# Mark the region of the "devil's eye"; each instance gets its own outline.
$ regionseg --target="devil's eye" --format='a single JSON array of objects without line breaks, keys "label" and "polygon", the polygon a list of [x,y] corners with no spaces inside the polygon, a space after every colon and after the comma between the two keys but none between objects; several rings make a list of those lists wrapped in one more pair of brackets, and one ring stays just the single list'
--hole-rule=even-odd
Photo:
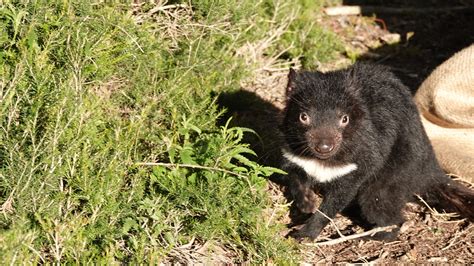
[{"label": "devil's eye", "polygon": [[309,124],[310,120],[310,118],[308,114],[304,112],[302,112],[299,117],[300,121],[304,124]]},{"label": "devil's eye", "polygon": [[347,125],[349,122],[349,116],[347,115],[343,115],[341,118],[341,124],[343,125]]}]

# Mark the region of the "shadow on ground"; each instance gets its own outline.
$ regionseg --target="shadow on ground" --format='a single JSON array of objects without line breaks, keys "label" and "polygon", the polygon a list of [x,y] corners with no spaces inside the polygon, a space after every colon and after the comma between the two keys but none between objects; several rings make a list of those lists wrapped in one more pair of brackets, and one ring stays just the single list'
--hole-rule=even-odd
[{"label": "shadow on ground", "polygon": [[[401,41],[398,45],[383,46],[370,52],[382,55],[383,60],[382,64],[390,66],[393,70],[414,93],[421,83],[431,72],[437,66],[458,51],[474,43],[474,0],[371,0],[344,0],[344,5],[361,5],[363,16],[376,16],[381,24],[385,24],[389,32],[401,34]],[[360,60],[369,60],[363,56]]]},{"label": "shadow on ground", "polygon": [[[258,154],[257,162],[274,167],[279,167],[282,158],[280,151],[282,141],[278,126],[280,123],[281,111],[270,102],[260,97],[256,93],[244,90],[240,90],[235,92],[221,94],[218,99],[218,104],[227,109],[226,114],[219,120],[223,124],[232,116],[231,126],[236,126],[249,128],[255,131],[256,134],[246,133],[244,141],[251,144],[251,149]],[[280,185],[286,185],[285,178],[279,175],[273,176],[270,179]]]},{"label": "shadow on ground", "polygon": [[[374,0],[344,0],[345,5],[371,5],[367,8],[362,8],[362,16],[376,16],[382,24],[386,25],[388,31],[400,34],[401,42],[395,45],[386,45],[370,51],[370,53],[380,55],[376,60],[372,56],[361,56],[360,61],[373,61],[389,66],[410,89],[414,94],[421,83],[430,73],[437,66],[458,51],[474,42],[474,0],[452,0],[448,1],[430,0],[396,0],[392,1]],[[250,128],[256,132],[258,136],[247,134],[246,140],[254,151],[259,155],[258,161],[262,164],[279,167],[282,158],[280,150],[282,141],[278,128],[282,112],[272,104],[251,91],[241,90],[236,92],[221,94],[218,103],[229,111],[221,120],[225,122],[229,117],[233,117],[231,125]],[[293,206],[290,216],[294,224],[298,224],[303,219]],[[284,188],[287,183],[284,176],[274,176],[269,179]],[[455,11],[449,10],[452,6],[463,7]],[[288,201],[293,200],[286,195]]]},{"label": "shadow on ground", "polygon": [[[246,134],[244,142],[251,144],[251,149],[258,154],[257,161],[262,164],[275,167],[280,167],[282,158],[281,152],[282,142],[282,137],[278,129],[281,119],[282,111],[275,107],[272,103],[265,100],[260,97],[256,93],[244,90],[240,90],[232,93],[224,93],[219,96],[218,101],[219,105],[227,109],[227,113],[221,118],[220,123],[224,124],[228,119],[232,117],[231,124],[233,126],[245,127],[254,130],[256,134]],[[293,200],[287,189],[288,183],[286,175],[274,174],[269,179],[274,183],[281,186],[284,195],[289,203]],[[310,215],[302,213],[293,205],[290,208],[289,216],[291,220],[289,227],[295,226],[303,223]]]}]

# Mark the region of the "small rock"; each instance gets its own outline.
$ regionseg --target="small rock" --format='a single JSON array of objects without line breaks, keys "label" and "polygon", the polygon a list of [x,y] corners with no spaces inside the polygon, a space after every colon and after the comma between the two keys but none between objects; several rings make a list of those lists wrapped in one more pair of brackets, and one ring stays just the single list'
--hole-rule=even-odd
[{"label": "small rock", "polygon": [[416,221],[410,220],[404,223],[403,224],[400,229],[400,233],[404,233],[405,232],[416,223],[414,222]]},{"label": "small rock", "polygon": [[445,257],[433,257],[429,259],[428,258],[428,262],[448,262],[448,259]]},{"label": "small rock", "polygon": [[401,39],[401,38],[400,34],[396,33],[389,33],[391,34],[387,34],[380,37],[381,40],[388,44],[392,44],[399,43]]},{"label": "small rock", "polygon": [[406,253],[405,255],[404,255],[400,257],[400,261],[405,261],[403,262],[410,261],[409,255],[408,257]]}]

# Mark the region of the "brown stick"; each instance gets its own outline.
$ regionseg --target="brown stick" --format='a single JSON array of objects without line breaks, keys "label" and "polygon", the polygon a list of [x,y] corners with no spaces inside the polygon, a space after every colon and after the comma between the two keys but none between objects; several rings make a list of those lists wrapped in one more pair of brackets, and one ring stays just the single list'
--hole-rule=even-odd
[{"label": "brown stick", "polygon": [[135,163],[135,165],[140,166],[161,166],[169,168],[179,168],[177,167],[190,168],[201,169],[216,172],[220,172],[235,176],[240,177],[246,180],[250,188],[252,186],[247,176],[236,173],[233,172],[228,170],[216,167],[210,167],[198,165],[186,164],[169,163],[151,162],[137,162],[139,163]]},{"label": "brown stick", "polygon": [[391,225],[391,226],[382,227],[378,227],[368,231],[362,233],[350,235],[322,242],[310,243],[303,243],[304,245],[309,246],[316,246],[333,245],[347,241],[359,238],[366,236],[371,236],[378,232],[385,231],[390,231],[398,226],[394,225]]}]

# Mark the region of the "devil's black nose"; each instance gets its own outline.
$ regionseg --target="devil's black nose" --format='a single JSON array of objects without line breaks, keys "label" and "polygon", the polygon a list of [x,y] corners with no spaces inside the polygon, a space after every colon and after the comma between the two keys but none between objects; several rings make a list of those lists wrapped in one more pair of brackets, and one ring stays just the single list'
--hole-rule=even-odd
[{"label": "devil's black nose", "polygon": [[326,140],[321,140],[316,144],[315,149],[318,152],[322,154],[330,153],[334,148],[335,146],[333,142]]}]

